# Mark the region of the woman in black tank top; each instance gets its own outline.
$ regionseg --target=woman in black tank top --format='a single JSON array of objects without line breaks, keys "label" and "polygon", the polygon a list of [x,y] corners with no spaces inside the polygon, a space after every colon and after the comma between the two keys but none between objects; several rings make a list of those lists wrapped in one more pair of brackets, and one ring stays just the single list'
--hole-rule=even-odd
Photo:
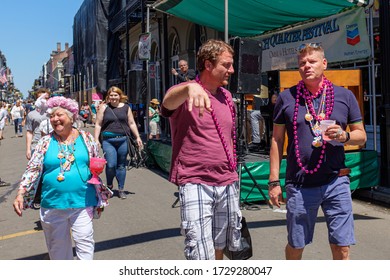
[{"label": "woman in black tank top", "polygon": [[133,134],[139,147],[143,146],[131,109],[126,103],[127,101],[127,97],[119,87],[112,87],[107,91],[106,104],[101,105],[97,113],[94,136],[102,148],[107,161],[106,172],[107,186],[112,189],[114,177],[116,177],[118,184],[118,197],[122,199],[127,198],[124,190],[126,174],[126,162],[128,150],[127,141],[127,135]]}]

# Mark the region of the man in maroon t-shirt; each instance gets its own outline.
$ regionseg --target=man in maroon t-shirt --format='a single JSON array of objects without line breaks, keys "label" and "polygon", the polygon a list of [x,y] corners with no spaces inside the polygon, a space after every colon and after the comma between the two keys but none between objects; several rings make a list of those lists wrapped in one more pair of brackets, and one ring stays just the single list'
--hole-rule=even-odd
[{"label": "man in maroon t-shirt", "polygon": [[161,111],[163,116],[170,118],[172,141],[172,156],[170,176],[170,181],[179,186],[181,210],[181,224],[182,234],[186,237],[184,253],[187,259],[223,259],[223,250],[227,245],[231,251],[238,249],[240,234],[241,213],[239,207],[238,175],[236,171],[235,136],[235,110],[230,92],[222,87],[227,85],[230,75],[234,73],[233,64],[233,50],[230,45],[218,40],[208,40],[199,50],[197,63],[200,75],[194,81],[190,81],[174,86],[168,90],[163,101]]},{"label": "man in maroon t-shirt", "polygon": [[[366,136],[358,104],[352,92],[344,88],[333,85],[324,75],[327,64],[323,49],[319,44],[311,43],[301,45],[298,50],[299,73],[302,79],[297,85],[281,93],[278,98],[274,110],[274,122],[270,154],[269,196],[273,204],[279,207],[279,197],[282,193],[279,178],[280,167],[286,131],[288,138],[286,178],[288,243],[285,249],[286,259],[301,259],[304,247],[312,242],[315,224],[319,207],[323,210],[328,227],[330,248],[332,252],[333,259],[349,259],[349,247],[355,243],[351,195],[348,175],[350,171],[345,165],[344,142],[353,145],[363,145],[366,141]],[[323,120],[334,120],[335,124],[331,125],[326,129],[320,127]],[[345,131],[348,124],[350,132]]]}]

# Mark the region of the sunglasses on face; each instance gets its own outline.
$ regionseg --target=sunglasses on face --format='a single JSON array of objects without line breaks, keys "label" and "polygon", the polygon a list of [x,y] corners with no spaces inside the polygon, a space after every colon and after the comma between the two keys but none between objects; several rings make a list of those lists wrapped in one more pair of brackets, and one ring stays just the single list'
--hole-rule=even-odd
[{"label": "sunglasses on face", "polygon": [[305,43],[307,44],[303,44],[298,47],[298,52],[300,53],[306,49],[309,48],[315,49],[319,49],[322,48],[320,44],[316,43]]}]

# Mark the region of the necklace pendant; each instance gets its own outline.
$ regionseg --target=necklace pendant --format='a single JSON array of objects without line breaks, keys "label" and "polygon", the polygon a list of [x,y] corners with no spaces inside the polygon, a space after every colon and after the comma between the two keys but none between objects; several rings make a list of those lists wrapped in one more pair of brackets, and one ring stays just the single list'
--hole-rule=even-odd
[{"label": "necklace pendant", "polygon": [[63,171],[69,171],[71,167],[71,163],[72,164],[70,161],[66,160],[64,164],[62,166]]},{"label": "necklace pendant", "polygon": [[318,121],[317,120],[313,126],[313,130],[314,134],[321,134],[322,132]]},{"label": "necklace pendant", "polygon": [[68,161],[72,163],[75,159],[74,155],[72,154],[70,154],[67,158]]},{"label": "necklace pendant", "polygon": [[320,113],[318,117],[320,121],[321,120],[324,120],[325,118],[325,114],[324,113]]},{"label": "necklace pendant", "polygon": [[305,115],[305,120],[309,122],[313,120],[313,116],[309,113],[308,113],[306,114]]},{"label": "necklace pendant", "polygon": [[61,159],[65,157],[65,155],[61,152],[59,152],[57,156],[60,160]]},{"label": "necklace pendant", "polygon": [[321,137],[322,136],[316,136],[318,137],[314,137],[312,144],[314,148],[315,147],[317,148],[322,146],[323,144]]},{"label": "necklace pendant", "polygon": [[57,177],[57,180],[60,182],[65,180],[65,177],[63,173],[59,173]]}]

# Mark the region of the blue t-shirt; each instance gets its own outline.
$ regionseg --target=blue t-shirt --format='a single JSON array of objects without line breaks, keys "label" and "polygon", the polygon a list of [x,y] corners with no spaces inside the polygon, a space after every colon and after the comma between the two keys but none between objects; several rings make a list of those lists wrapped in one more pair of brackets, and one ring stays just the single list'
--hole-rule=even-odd
[{"label": "blue t-shirt", "polygon": [[[288,138],[287,154],[286,183],[291,183],[298,184],[304,187],[320,186],[329,183],[337,177],[340,169],[345,167],[345,163],[344,144],[335,141],[327,142],[323,162],[319,170],[313,174],[307,174],[298,166],[293,139],[293,118],[295,106],[295,100],[297,92],[296,86],[284,91],[280,94],[275,106],[274,113],[274,124],[282,124],[286,126]],[[334,89],[334,107],[329,119],[333,120],[345,130],[348,124],[358,123],[362,121],[360,110],[356,99],[354,95],[351,91],[344,88],[333,85]],[[300,98],[297,123],[297,133],[299,144],[300,159],[305,168],[311,170],[315,168],[318,162],[322,148],[316,148],[312,146],[314,136],[309,124],[304,117],[307,112],[303,98]]]},{"label": "blue t-shirt", "polygon": [[73,162],[69,171],[63,173],[65,178],[63,181],[58,181],[57,177],[60,172],[60,161],[58,157],[59,149],[58,141],[53,136],[52,138],[43,162],[44,166],[43,173],[41,206],[45,208],[65,209],[72,208],[82,208],[90,206],[96,206],[97,202],[95,186],[85,182],[91,177],[88,165],[89,165],[89,157],[87,148],[81,136],[79,135],[75,142],[74,149],[75,162]]}]

